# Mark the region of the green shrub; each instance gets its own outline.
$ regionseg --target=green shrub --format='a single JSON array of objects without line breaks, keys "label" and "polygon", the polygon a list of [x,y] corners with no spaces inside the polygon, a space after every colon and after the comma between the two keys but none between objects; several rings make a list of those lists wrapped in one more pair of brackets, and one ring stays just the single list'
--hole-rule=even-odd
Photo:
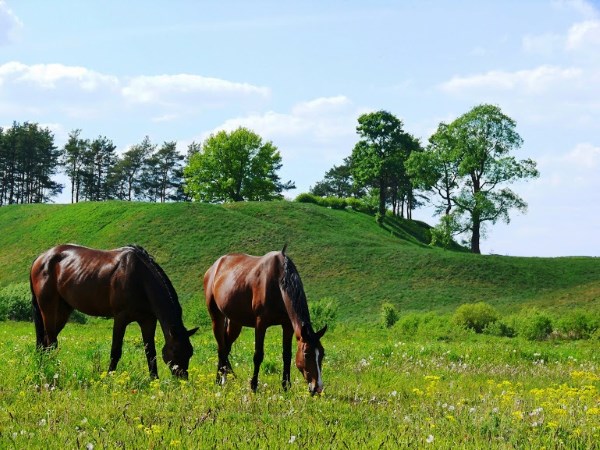
[{"label": "green shrub", "polygon": [[31,307],[31,294],[28,281],[23,283],[12,284],[0,289],[0,320],[12,320],[21,321],[32,320]]},{"label": "green shrub", "polygon": [[381,311],[381,320],[384,327],[389,328],[393,326],[397,322],[399,318],[398,313],[394,305],[387,302],[382,304]]},{"label": "green shrub", "polygon": [[536,310],[533,310],[521,316],[517,322],[518,324],[517,331],[517,335],[531,341],[538,340],[544,340],[553,332],[552,320],[545,314]]},{"label": "green shrub", "polygon": [[396,327],[402,334],[409,336],[414,336],[418,332],[421,321],[422,314],[413,313],[409,313],[402,316],[398,321]]},{"label": "green shrub", "polygon": [[598,321],[588,313],[578,310],[566,314],[556,321],[556,330],[564,337],[570,339],[588,339],[599,327]]},{"label": "green shrub", "polygon": [[312,324],[315,331],[319,330],[326,325],[330,331],[334,329],[336,325],[339,305],[336,299],[329,297],[324,297],[318,301],[309,303],[309,310]]},{"label": "green shrub", "polygon": [[479,302],[472,304],[464,304],[458,307],[454,313],[453,320],[457,325],[473,330],[478,333],[482,333],[484,329],[494,322],[498,320],[498,313],[492,306],[484,302]]},{"label": "green shrub", "polygon": [[[28,282],[12,284],[0,289],[0,320],[29,321],[33,320],[32,312],[31,295],[30,287]],[[78,311],[73,311],[68,321],[79,323],[87,323],[87,316]]]},{"label": "green shrub", "polygon": [[497,320],[490,323],[483,329],[483,333],[494,336],[503,337],[514,337],[516,334],[514,327],[513,327],[501,320]]},{"label": "green shrub", "polygon": [[295,199],[296,202],[307,203],[311,203],[318,204],[321,197],[308,193],[300,193]]}]

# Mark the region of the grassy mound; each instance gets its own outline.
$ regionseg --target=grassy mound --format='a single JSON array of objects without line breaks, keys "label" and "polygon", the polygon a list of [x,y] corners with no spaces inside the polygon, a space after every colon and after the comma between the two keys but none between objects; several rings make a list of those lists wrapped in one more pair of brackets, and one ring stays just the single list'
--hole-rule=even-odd
[{"label": "grassy mound", "polygon": [[504,311],[515,311],[527,306],[544,307],[561,310],[576,306],[600,311],[600,258],[529,258],[474,255],[460,251],[447,251],[427,246],[429,229],[426,224],[398,219],[388,221],[380,228],[371,216],[354,211],[329,209],[310,204],[281,201],[217,205],[187,203],[164,204],[128,202],[83,203],[72,205],[22,205],[0,207],[0,287],[27,282],[30,264],[37,255],[56,244],[69,242],[100,248],[113,248],[132,243],[142,245],[151,253],[171,278],[185,308],[196,308],[203,296],[201,282],[204,271],[221,255],[230,252],[243,252],[257,255],[282,248],[285,243],[302,276],[309,302],[325,298],[335,298],[339,305],[339,320],[343,322],[377,322],[382,302],[392,303],[401,311],[450,311],[462,303],[485,301]]}]

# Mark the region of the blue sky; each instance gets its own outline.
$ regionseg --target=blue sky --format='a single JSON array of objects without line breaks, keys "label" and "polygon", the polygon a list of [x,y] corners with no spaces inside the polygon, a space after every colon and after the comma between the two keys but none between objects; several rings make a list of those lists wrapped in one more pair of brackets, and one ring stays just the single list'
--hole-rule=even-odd
[{"label": "blue sky", "polygon": [[[490,227],[481,248],[484,253],[531,256],[600,255],[600,4],[583,0],[543,1],[330,1],[326,2],[234,1],[206,2],[175,0],[171,2],[0,0],[0,126],[9,126],[14,120],[38,122],[54,131],[57,144],[62,147],[70,130],[80,128],[84,137],[108,136],[122,152],[148,135],[154,143],[175,140],[183,152],[191,141],[201,141],[216,130],[247,126],[278,146],[283,156],[282,180],[292,179],[299,189],[287,193],[292,198],[323,178],[324,172],[350,154],[357,137],[355,129],[359,114],[384,108],[403,120],[405,129],[425,142],[441,121],[449,122],[479,103],[494,103],[515,120],[525,143],[515,156],[537,160],[542,177],[532,182],[512,186],[530,205],[527,215],[514,214],[510,224]],[[414,212],[414,217],[435,224],[429,208]]]}]

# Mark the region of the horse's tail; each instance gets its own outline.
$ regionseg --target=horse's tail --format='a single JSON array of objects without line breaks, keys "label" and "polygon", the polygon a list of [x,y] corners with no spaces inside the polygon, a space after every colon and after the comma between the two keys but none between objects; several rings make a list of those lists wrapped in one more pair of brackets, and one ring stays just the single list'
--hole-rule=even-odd
[{"label": "horse's tail", "polygon": [[283,272],[280,281],[280,287],[287,295],[291,301],[294,309],[300,320],[308,324],[310,323],[310,318],[306,296],[300,276],[295,265],[289,256],[285,254],[287,243],[282,250],[283,260]]},{"label": "horse's tail", "polygon": [[33,283],[31,273],[30,275],[30,286],[31,294],[32,312],[33,320],[36,332],[36,337],[37,347],[40,348],[43,346],[44,337],[45,333],[44,328],[43,321],[40,308],[33,287]]}]

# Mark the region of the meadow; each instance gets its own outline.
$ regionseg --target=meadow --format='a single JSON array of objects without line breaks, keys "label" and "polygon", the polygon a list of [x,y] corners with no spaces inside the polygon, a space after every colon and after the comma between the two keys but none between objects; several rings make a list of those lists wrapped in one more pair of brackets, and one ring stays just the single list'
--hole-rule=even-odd
[{"label": "meadow", "polygon": [[396,328],[337,326],[323,338],[326,354],[324,369],[325,392],[311,397],[297,369],[292,370],[292,388],[286,392],[281,389],[281,342],[279,329],[273,327],[268,333],[258,393],[251,392],[249,382],[252,368],[253,332],[245,330],[231,353],[236,376],[224,386],[215,385],[216,349],[210,329],[205,326],[192,340],[195,349],[188,382],[171,378],[165,365],[159,363],[160,380],[149,380],[139,330],[131,325],[125,338],[124,355],[116,372],[106,374],[110,346],[111,320],[95,319],[84,325],[69,323],[61,335],[58,350],[39,355],[34,349],[33,324],[21,322],[0,323],[0,357],[3,362],[0,380],[0,447],[5,448],[289,448],[383,448],[596,448],[600,437],[600,372],[597,340],[532,342],[477,334],[457,329],[442,340],[420,334],[405,335]]},{"label": "meadow", "polygon": [[[597,448],[600,440],[600,258],[517,258],[494,255],[485,256],[428,247],[428,225],[389,217],[380,228],[372,217],[352,210],[338,210],[291,202],[274,202],[221,205],[108,202],[70,205],[18,205],[0,208],[0,319],[10,318],[9,311],[28,312],[28,269],[35,256],[57,243],[72,242],[99,248],[115,248],[132,242],[144,246],[169,275],[179,295],[187,328],[200,326],[199,332],[191,338],[194,349],[188,382],[174,379],[159,360],[159,381],[149,379],[139,328],[133,323],[127,330],[122,358],[115,373],[107,373],[113,321],[89,317],[86,323],[68,323],[59,337],[59,349],[42,353],[35,351],[34,324],[23,321],[0,320],[0,448],[294,448],[570,448]],[[244,329],[230,356],[237,375],[224,386],[215,385],[216,347],[202,298],[201,275],[219,255],[233,251],[262,254],[282,247],[285,242],[303,280],[311,308],[335,303],[337,316],[323,340],[326,354],[323,369],[325,393],[311,397],[299,372],[292,367],[292,389],[286,392],[281,389],[281,331],[276,327],[268,330],[258,392],[252,393],[249,384],[252,369],[253,331]],[[500,317],[492,334],[476,333],[454,323],[452,317],[461,305],[483,301],[495,308]],[[540,318],[553,323],[539,338],[526,338],[526,324],[545,324]],[[398,314],[398,322],[388,328],[381,323],[382,306],[391,305]],[[324,318],[313,313],[314,326],[322,326]],[[157,331],[157,349],[162,346],[162,334]]]}]

